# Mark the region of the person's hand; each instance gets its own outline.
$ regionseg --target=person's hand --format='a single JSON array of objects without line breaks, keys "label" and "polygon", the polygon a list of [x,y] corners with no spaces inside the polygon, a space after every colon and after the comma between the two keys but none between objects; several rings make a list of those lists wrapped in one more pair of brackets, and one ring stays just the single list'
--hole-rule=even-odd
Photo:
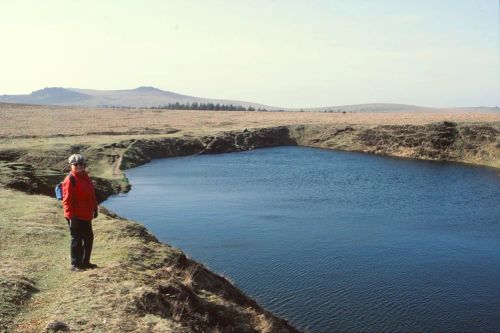
[{"label": "person's hand", "polygon": [[94,219],[98,217],[98,209],[96,209],[95,208],[93,217]]}]

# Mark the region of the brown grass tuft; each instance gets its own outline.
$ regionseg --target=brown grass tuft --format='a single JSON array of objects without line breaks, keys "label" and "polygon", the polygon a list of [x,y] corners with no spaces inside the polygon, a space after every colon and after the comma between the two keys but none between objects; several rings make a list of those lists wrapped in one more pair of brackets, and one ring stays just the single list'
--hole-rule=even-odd
[{"label": "brown grass tuft", "polygon": [[176,321],[181,321],[181,320],[186,312],[189,302],[188,298],[186,298],[182,300],[180,296],[179,297],[172,305],[172,319]]},{"label": "brown grass tuft", "polygon": [[188,268],[183,272],[184,276],[182,283],[183,285],[189,288],[192,288],[197,274],[198,272],[198,267],[197,267],[193,265]]}]

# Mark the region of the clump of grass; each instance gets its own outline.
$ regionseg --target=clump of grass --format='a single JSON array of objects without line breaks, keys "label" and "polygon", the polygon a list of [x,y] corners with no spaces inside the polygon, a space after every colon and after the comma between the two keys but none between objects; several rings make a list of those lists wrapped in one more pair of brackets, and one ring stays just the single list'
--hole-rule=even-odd
[{"label": "clump of grass", "polygon": [[181,299],[181,297],[179,297],[172,305],[172,318],[176,321],[181,321],[183,316],[185,313],[189,304],[189,302],[188,298]]},{"label": "clump of grass", "polygon": [[183,285],[189,288],[192,288],[198,271],[198,267],[194,265],[191,266],[184,270],[183,274],[184,276],[182,282]]},{"label": "clump of grass", "polygon": [[30,298],[32,293],[37,291],[33,281],[24,276],[7,276],[3,271],[0,275],[0,332],[6,331],[15,316]]},{"label": "clump of grass", "polygon": [[261,314],[256,316],[256,320],[257,324],[256,325],[256,329],[260,332],[265,333],[269,333],[273,332],[273,321],[264,314]]}]

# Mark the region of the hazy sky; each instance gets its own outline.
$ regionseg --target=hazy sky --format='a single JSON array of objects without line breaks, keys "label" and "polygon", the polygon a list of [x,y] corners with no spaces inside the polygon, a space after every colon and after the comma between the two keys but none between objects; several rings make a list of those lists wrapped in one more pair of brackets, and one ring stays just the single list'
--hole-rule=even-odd
[{"label": "hazy sky", "polygon": [[94,1],[46,1],[0,0],[0,94],[24,94],[44,87],[55,86],[97,89],[127,89],[146,85],[193,96],[244,100],[285,107],[301,107],[383,102],[438,106],[459,106],[500,105],[499,0],[313,0],[295,1],[291,0],[163,1],[102,0]]}]

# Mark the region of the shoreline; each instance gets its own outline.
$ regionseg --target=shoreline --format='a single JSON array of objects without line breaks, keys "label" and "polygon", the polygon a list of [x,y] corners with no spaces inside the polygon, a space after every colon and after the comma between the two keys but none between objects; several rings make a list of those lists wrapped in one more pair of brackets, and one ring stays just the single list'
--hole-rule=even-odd
[{"label": "shoreline", "polygon": [[[242,151],[266,147],[289,146],[302,146],[325,149],[368,153],[392,157],[463,163],[500,168],[499,147],[500,123],[478,124],[442,122],[423,125],[380,125],[370,126],[348,125],[300,125],[250,128],[199,135],[179,132],[160,135],[149,135],[124,138],[115,136],[102,138],[93,143],[88,141],[88,137],[56,138],[54,143],[39,147],[0,147],[0,186],[15,191],[27,193],[53,196],[53,188],[65,175],[65,159],[70,153],[79,152],[88,157],[91,177],[95,181],[99,202],[103,201],[111,195],[129,191],[131,186],[123,171],[146,163],[157,158]],[[103,237],[116,237],[112,234],[122,234],[143,245],[125,250],[126,256],[136,259],[123,265],[112,256],[107,265],[119,265],[125,271],[137,271],[136,262],[147,260],[148,252],[162,253],[148,269],[152,273],[143,278],[159,288],[142,295],[155,304],[154,308],[142,307],[134,300],[137,318],[156,316],[155,323],[172,321],[172,325],[176,324],[179,332],[191,332],[204,323],[203,317],[210,314],[213,318],[206,327],[216,327],[238,325],[228,318],[214,314],[206,309],[213,306],[231,317],[238,318],[250,326],[241,331],[284,332],[299,332],[283,321],[264,310],[225,279],[207,270],[201,265],[191,261],[180,251],[158,241],[149,231],[140,224],[123,219],[101,207],[102,218],[96,220],[96,227],[101,220],[122,221],[126,227],[107,230]],[[32,311],[28,305],[37,300],[36,294],[50,293],[53,288],[33,293],[27,292],[27,307],[20,307],[8,321],[19,331]],[[202,285],[213,279],[219,281],[212,294],[229,302],[231,306],[222,307],[220,301],[199,307],[199,302],[204,299]],[[189,318],[181,315],[174,320],[174,305],[179,306],[180,298],[185,301],[192,314]],[[91,331],[89,323],[78,324],[78,319],[67,313],[63,319],[71,326]],[[33,288],[38,288],[36,274],[20,274],[32,282]],[[176,288],[161,291],[160,285],[166,281]],[[49,322],[54,314],[46,313],[40,328]],[[134,281],[140,288],[148,288],[144,282]],[[170,264],[165,265],[165,258],[176,257]],[[164,269],[177,272],[172,275],[161,273]],[[192,267],[197,267],[198,277],[193,277]],[[37,196],[28,196],[23,200],[38,200]],[[105,285],[99,285],[96,290],[104,291]],[[177,298],[167,298],[167,294],[176,294]],[[245,312],[243,308],[249,306],[254,310]],[[179,260],[183,262],[187,260],[190,264],[179,264]],[[234,307],[241,308],[235,315]],[[163,274],[163,280],[154,277]],[[54,205],[55,199],[47,199]],[[91,277],[93,272],[84,273]],[[157,247],[163,250],[150,250]],[[217,294],[220,289],[224,295]]]},{"label": "shoreline", "polygon": [[[135,216],[135,218],[144,222],[147,227],[158,236],[164,238],[162,240],[191,253],[194,258],[208,264],[216,272],[223,272],[228,269],[229,271],[240,273],[235,275],[231,274],[231,277],[237,278],[238,285],[242,282],[241,286],[244,291],[256,296],[255,291],[269,290],[276,290],[276,287],[284,292],[287,290],[287,283],[283,279],[263,278],[268,270],[256,268],[252,274],[252,268],[249,273],[248,269],[260,263],[266,267],[267,260],[264,257],[249,266],[245,265],[246,258],[253,262],[252,258],[245,253],[248,251],[243,248],[235,249],[234,251],[221,251],[218,245],[225,244],[234,248],[234,239],[243,244],[252,244],[252,246],[257,252],[270,254],[278,257],[278,263],[275,258],[271,261],[280,266],[283,264],[287,269],[279,269],[275,273],[286,279],[286,272],[294,272],[293,276],[300,276],[304,278],[304,281],[315,282],[325,290],[328,290],[326,282],[313,279],[317,274],[311,276],[299,269],[301,260],[298,261],[290,258],[284,260],[289,264],[279,263],[280,256],[286,255],[286,252],[278,251],[279,253],[269,252],[269,245],[271,238],[262,233],[260,228],[253,230],[257,238],[245,234],[246,232],[238,229],[246,226],[242,221],[237,222],[240,219],[265,227],[269,222],[278,222],[270,228],[278,236],[279,245],[278,246],[281,249],[286,247],[280,242],[284,240],[284,244],[310,244],[302,249],[309,253],[311,245],[317,245],[316,243],[311,244],[304,240],[304,237],[294,238],[293,235],[300,235],[300,232],[296,232],[298,230],[309,232],[309,228],[296,227],[296,225],[314,224],[312,220],[320,220],[320,228],[317,231],[311,231],[312,239],[316,241],[317,235],[330,237],[323,237],[325,242],[320,243],[332,243],[332,240],[339,240],[343,244],[342,241],[349,242],[349,238],[337,239],[335,229],[341,230],[341,234],[347,230],[351,233],[351,228],[354,228],[358,234],[365,234],[364,241],[353,247],[361,246],[361,249],[367,242],[375,247],[375,244],[380,241],[381,234],[384,234],[387,239],[393,239],[397,244],[398,250],[405,249],[405,244],[419,243],[423,237],[428,240],[433,239],[436,240],[443,236],[451,244],[460,244],[461,236],[457,236],[456,227],[467,220],[466,218],[460,214],[455,217],[454,212],[458,211],[454,209],[450,210],[449,202],[457,202],[457,200],[462,203],[467,202],[462,200],[468,196],[461,193],[475,192],[480,188],[482,194],[488,193],[483,190],[486,188],[492,189],[491,186],[496,183],[495,175],[498,173],[494,169],[483,169],[473,165],[454,165],[455,163],[439,162],[439,161],[416,161],[416,160],[396,158],[385,159],[384,157],[380,156],[361,155],[355,152],[328,152],[322,148],[282,146],[263,148],[255,151],[244,151],[236,154],[216,155],[213,156],[183,156],[172,159],[157,159],[136,169],[125,171],[132,187],[130,194],[121,196],[121,198],[112,198],[114,205],[109,204],[106,207],[122,214],[122,216]],[[280,303],[280,293],[260,292],[259,300],[262,302],[271,300],[272,307],[269,309],[276,311],[286,318],[289,318],[299,329],[304,329],[304,327],[316,327],[316,329],[311,329],[311,332],[330,331],[336,326],[332,320],[327,320],[328,316],[320,316],[314,311],[319,303],[328,302],[330,305],[326,308],[341,308],[348,305],[338,299],[324,298],[310,283],[306,283],[307,288],[316,291],[309,295],[298,290],[297,293],[292,293],[292,301]],[[215,240],[207,236],[204,231],[198,237],[191,232],[196,232],[192,225],[206,229],[194,215],[192,217],[186,207],[192,207],[206,213],[201,215],[219,216],[217,219],[204,219],[203,222],[209,223],[214,222],[217,229],[232,229],[228,231],[235,237],[227,238],[226,236],[216,237],[219,232],[214,233],[214,237],[220,241]],[[341,194],[334,197],[337,199],[330,198],[324,202],[327,202],[328,213],[340,210],[340,216],[331,220],[330,214],[321,213],[317,208],[321,205],[326,197],[312,195],[321,202],[311,202],[310,200],[312,197],[301,193],[307,190],[312,183],[315,189],[320,189],[310,194],[324,193],[323,189],[334,189],[332,191],[337,193],[349,193],[349,188],[359,195],[353,197],[349,194],[345,197],[346,202],[344,202],[344,195]],[[140,213],[130,206],[138,203],[138,201],[149,201],[147,198],[140,198],[142,195],[137,195],[138,190],[142,194],[153,191],[155,193],[159,190],[164,194],[159,196],[166,198],[164,200],[153,200],[151,207],[160,209],[159,211],[153,213],[152,219],[146,218],[149,215],[146,208],[146,214],[135,215]],[[404,196],[396,196],[394,200],[380,200],[376,195],[373,201],[363,195],[366,193],[365,190],[376,188],[378,193],[385,197],[385,191],[394,193],[394,189],[398,189],[395,192]],[[349,264],[353,258],[355,263],[358,258],[348,256],[337,253],[336,260],[329,262],[327,257],[326,267],[332,264],[334,273],[339,262],[347,263],[346,267],[349,268],[351,264]],[[357,210],[354,211],[354,218],[351,220],[348,215],[350,210],[345,210],[342,204],[353,200],[362,206],[355,206],[355,208],[366,207],[364,213]],[[284,194],[290,193],[293,198],[293,205],[300,207],[296,213],[287,212],[285,206],[289,206],[288,209],[297,208],[283,202],[275,193]],[[227,185],[222,187],[227,188],[232,195],[220,197],[217,195],[217,200],[208,200],[208,205],[203,198],[209,198],[221,185]],[[299,180],[296,183],[289,173],[283,173],[287,168],[297,168],[300,170],[312,164],[313,167],[306,169],[308,172],[298,172],[295,170],[290,173],[296,176],[302,175],[301,177],[311,179],[314,182]],[[391,216],[391,206],[383,205],[388,202],[403,208],[402,212],[405,213],[396,219],[386,219]],[[297,301],[303,299],[309,303],[317,305],[309,308],[308,316],[300,315],[300,306],[297,307]],[[400,234],[399,237],[393,237],[399,233],[395,231],[397,229],[391,228],[389,234],[387,226],[411,225],[410,229],[416,226],[416,229]],[[473,224],[467,235],[475,235],[468,238],[469,245],[474,243],[474,239],[481,235],[478,229]],[[468,182],[470,179],[476,179],[476,175],[489,174],[483,186]],[[282,223],[288,219],[282,217],[293,215],[294,217],[289,223],[293,231],[288,230],[289,237],[286,236],[287,230],[284,230]],[[246,200],[238,194],[238,187],[241,187],[246,196],[252,198],[248,204],[246,203],[242,207],[239,199]],[[315,217],[309,222],[307,213],[301,214],[305,208],[310,208],[311,203],[316,208],[313,215]],[[363,170],[361,173],[351,174],[344,164],[355,161],[354,168]],[[381,319],[388,312],[378,312],[381,317],[372,316],[370,318],[377,318],[377,322],[383,325],[389,322]],[[209,181],[199,179],[200,173],[213,175],[215,178]],[[488,221],[488,219],[480,218],[479,215],[465,214],[470,217],[468,219],[474,221],[474,217],[479,221]],[[339,250],[339,245],[333,246],[334,252],[330,251],[331,247],[325,247],[326,252],[334,255]],[[426,212],[430,204],[443,201],[434,211],[430,210]],[[293,191],[283,191],[282,181],[288,179],[292,185],[284,187]],[[320,269],[316,272],[315,268],[311,270],[322,275],[332,271],[328,268]],[[410,284],[405,281],[402,284],[396,283],[392,286],[398,288],[404,285],[411,288],[415,281]],[[187,219],[183,222],[176,218],[175,207],[181,207],[179,211],[182,213],[178,218]],[[425,255],[425,260],[435,260],[432,250]],[[334,225],[334,228],[328,227],[327,234],[321,233],[326,221],[327,225]],[[453,231],[446,228],[446,233],[444,235],[441,227],[446,224],[449,227],[451,222]],[[272,202],[278,200],[280,202],[280,209],[274,210]],[[359,306],[353,305],[351,312],[366,314],[366,312],[359,312]],[[486,252],[489,247],[483,247],[487,243],[477,244],[476,249],[479,248]],[[241,214],[230,212],[232,208],[237,207],[243,210]],[[378,181],[370,176],[365,176],[374,173],[384,179]],[[341,295],[342,291],[349,290],[349,285],[336,289]],[[342,187],[347,178],[351,184],[348,189]],[[197,185],[203,185],[203,190],[200,193],[192,193],[196,192]],[[224,256],[229,254],[232,263],[225,263]],[[435,279],[433,283],[442,287],[442,279]],[[412,304],[421,304],[422,299],[415,297]],[[488,213],[490,226],[495,220],[491,213]],[[175,188],[181,189],[182,195],[178,199]],[[366,221],[356,221],[357,218],[370,216]],[[260,215],[272,214],[264,217],[265,221],[258,221]],[[366,279],[377,282],[370,277],[370,272],[366,272]],[[175,177],[181,174],[189,178],[184,180]],[[418,232],[419,228],[429,229],[424,234]],[[443,318],[449,318],[453,316],[454,312],[446,314]],[[261,277],[262,282],[254,282],[256,276]],[[363,225],[369,232],[359,232]],[[351,283],[350,286],[358,289],[358,283]],[[301,250],[293,251],[295,255],[301,258],[299,254]],[[422,268],[433,270],[433,268],[423,264]],[[489,281],[494,281],[494,275],[489,274]],[[401,236],[411,242],[401,242]],[[442,240],[437,242],[437,250],[439,250],[439,245],[442,245]],[[303,259],[321,260],[317,258],[311,259],[310,255]],[[337,316],[337,319],[343,321],[348,319]],[[483,195],[482,198],[492,198],[491,195]],[[406,250],[412,251],[412,249],[407,247],[402,253],[407,253]],[[435,199],[426,202],[425,199],[430,197]],[[490,209],[496,206],[490,201]],[[165,201],[166,209],[160,209]],[[332,163],[336,164],[331,169],[328,165]],[[259,194],[262,193],[266,199],[264,201]],[[237,166],[236,168],[230,164],[234,161]],[[339,181],[330,181],[330,176]],[[446,211],[452,215],[444,214],[441,210]],[[371,238],[370,231],[376,230]],[[446,293],[438,298],[445,299]],[[404,188],[411,191],[401,191],[400,188]],[[208,248],[213,255],[207,255]],[[321,252],[314,251],[321,258]],[[166,217],[158,219],[157,216],[163,215]],[[386,254],[396,254],[388,250]],[[313,172],[317,169],[322,171],[320,173]],[[360,193],[359,186],[365,189]],[[474,199],[474,195],[470,196],[468,200]],[[408,204],[398,205],[401,201]],[[486,270],[488,265],[482,262]],[[491,312],[491,303],[487,305]],[[190,198],[195,198],[195,201],[190,202]],[[171,226],[161,225],[166,222]],[[271,246],[271,249],[276,249],[276,245]],[[230,209],[225,213],[224,207]],[[409,216],[417,216],[417,218],[408,218]],[[465,207],[461,203],[459,209]],[[257,217],[249,220],[249,216]],[[375,327],[375,326],[365,325],[364,327]],[[485,240],[492,234],[488,233]],[[296,240],[291,243],[289,238]],[[418,174],[419,176],[416,179],[413,176]],[[166,175],[167,178],[163,180],[161,178]],[[175,185],[175,188],[170,188],[170,185]],[[264,214],[258,214],[254,212],[263,212]],[[481,227],[482,230],[485,225],[483,222]],[[344,248],[346,244],[340,245],[340,247]],[[334,274],[337,275],[342,273],[339,271]],[[350,298],[344,298],[344,301],[348,301]],[[332,311],[322,311],[325,314]],[[314,321],[317,324],[309,326]],[[365,275],[355,274],[357,277]],[[432,280],[434,275],[428,276]],[[261,209],[266,207],[272,210]],[[231,225],[235,223],[236,229]],[[282,179],[276,183],[276,179]],[[451,192],[449,190],[451,188],[455,190]],[[178,231],[177,225],[182,231]],[[460,235],[466,235],[462,231]],[[379,253],[380,249],[376,250],[376,253]],[[291,266],[290,261],[295,262]],[[262,290],[262,284],[266,285]],[[272,185],[267,184],[270,180]],[[292,287],[297,285],[291,283]],[[414,172],[407,172],[412,169]],[[297,274],[298,271],[304,274]],[[377,294],[377,291],[373,291],[374,294]],[[442,324],[441,327],[448,327]],[[213,232],[207,231],[211,235]],[[453,242],[454,239],[459,242]],[[469,281],[472,281],[469,275]],[[347,312],[347,318],[350,318]],[[378,185],[372,186],[373,183]],[[345,174],[341,170],[345,170]]]}]

